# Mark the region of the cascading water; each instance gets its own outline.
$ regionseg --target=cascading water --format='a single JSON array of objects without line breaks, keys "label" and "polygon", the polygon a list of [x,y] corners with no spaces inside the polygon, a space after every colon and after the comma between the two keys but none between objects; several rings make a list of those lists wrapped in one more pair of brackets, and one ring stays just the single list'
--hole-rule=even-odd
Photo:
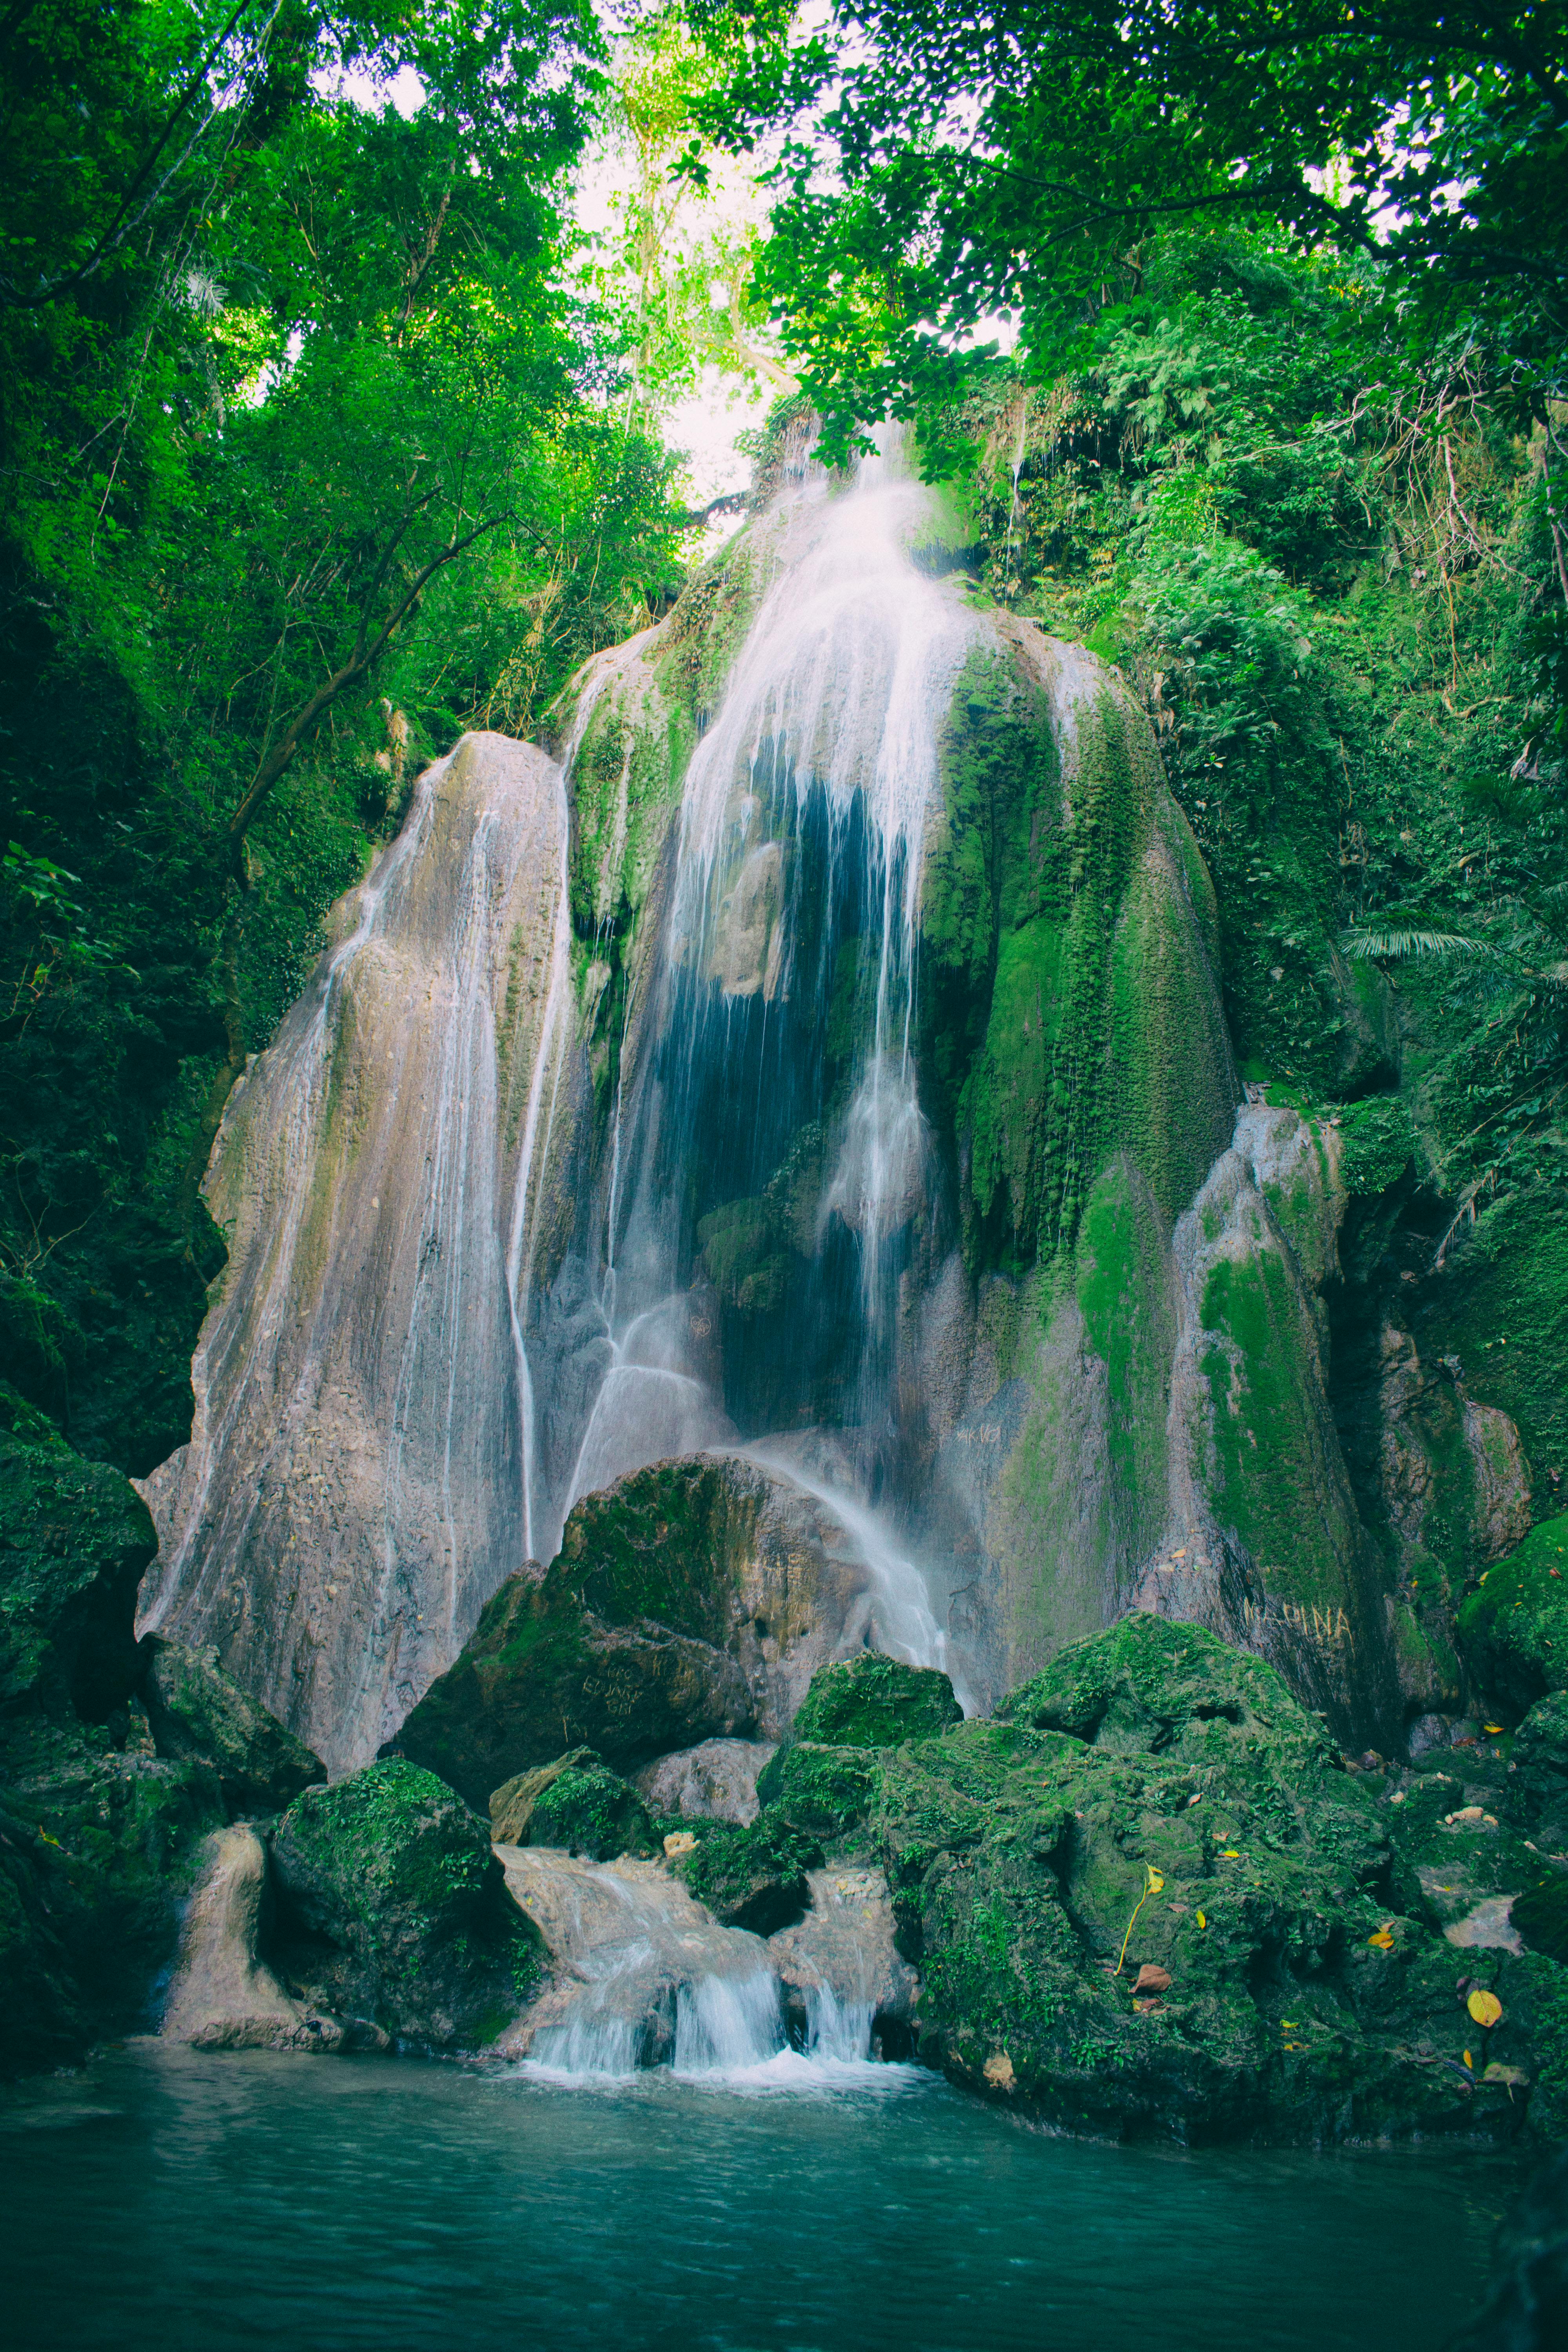
[{"label": "cascading water", "polygon": [[[917,1664],[941,1663],[945,1646],[920,1570],[862,1495],[805,1475],[773,1440],[811,1422],[863,1433],[870,1454],[892,1443],[898,1285],[914,1221],[933,1212],[931,1141],[918,1100],[911,1046],[922,845],[939,785],[938,739],[975,625],[951,585],[922,574],[909,551],[929,516],[929,494],[879,455],[844,489],[818,473],[788,500],[775,568],[687,770],[661,934],[651,952],[635,1053],[621,1051],[594,1293],[605,1343],[574,1452],[540,1474],[532,1523],[555,1528],[577,1496],[646,1462],[705,1446],[739,1444],[834,1508],[862,1548],[876,1593],[875,1638]],[[625,682],[633,645],[588,672],[566,754],[569,774],[602,701]]]},{"label": "cascading water", "polygon": [[[813,1874],[813,1908],[800,1925],[765,1942],[752,1933],[718,1927],[667,1870],[630,1857],[601,1865],[548,1848],[498,1847],[512,1895],[541,1928],[557,1963],[557,1981],[495,2046],[500,2056],[525,2058],[542,2074],[576,2080],[624,2078],[638,2069],[665,2064],[678,2076],[718,2082],[744,2079],[787,2087],[865,2067],[871,2059],[873,2021],[879,2007],[908,2007],[914,1981],[896,1957],[886,1885],[876,1874]],[[786,2011],[785,1982],[795,1990],[794,2022]]]}]

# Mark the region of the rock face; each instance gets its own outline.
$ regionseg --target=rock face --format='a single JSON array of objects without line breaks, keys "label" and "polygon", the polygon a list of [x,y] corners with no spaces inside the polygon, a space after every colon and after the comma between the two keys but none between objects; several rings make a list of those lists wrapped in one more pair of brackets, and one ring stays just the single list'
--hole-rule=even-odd
[{"label": "rock face", "polygon": [[567,815],[559,771],[542,752],[495,735],[471,735],[420,780],[407,822],[367,881],[334,910],[331,945],[271,1045],[231,1098],[206,1181],[207,1201],[228,1237],[228,1265],[192,1366],[196,1405],[191,1444],[147,1481],[162,1546],[144,1595],[144,1625],[195,1646],[216,1642],[228,1668],[336,1771],[367,1759],[461,1643],[507,1567],[528,1557],[525,1458],[532,1439],[517,1307],[520,1257],[542,1211],[539,1180],[573,1022],[564,879]]},{"label": "rock face", "polygon": [[154,1635],[146,1644],[152,1654],[141,1694],[159,1754],[205,1763],[216,1775],[226,1804],[233,1815],[279,1812],[308,1787],[327,1778],[322,1762],[252,1699],[219,1664],[215,1644],[195,1649]]},{"label": "rock face", "polygon": [[[1345,1772],[1337,1749],[1266,1662],[1237,1654],[1205,1630],[1140,1613],[1068,1650],[1009,1700],[1005,1715],[893,1750],[847,1750],[864,1793],[836,1841],[886,1871],[904,1957],[921,1970],[920,2048],[958,2080],[1075,2128],[1198,2137],[1244,2132],[1298,2138],[1418,2129],[1513,2133],[1525,2120],[1550,2135],[1568,2097],[1557,2041],[1568,2006],[1555,1964],[1528,1952],[1474,1948],[1457,1955],[1425,1885],[1427,1840],[1444,1839],[1444,1884],[1462,1871],[1480,1888],[1508,1874],[1509,1855],[1488,1874],[1474,1856],[1496,1829],[1392,1803],[1384,1781]],[[1466,2006],[1477,1986],[1496,1994],[1501,2011],[1483,2029]]]},{"label": "rock face", "polygon": [[575,1738],[623,1770],[699,1741],[782,1730],[821,1662],[858,1648],[878,1601],[872,1571],[828,1508],[785,1475],[724,1454],[658,1464],[581,1501],[569,1519],[560,1556],[549,1570],[513,1577],[492,1600],[457,1664],[435,1684],[401,1728],[396,1745],[480,1804],[503,1780],[551,1759]]},{"label": "rock face", "polygon": [[868,2017],[872,2027],[871,2054],[892,2059],[906,2056],[912,2047],[912,2022],[920,1989],[919,1976],[897,1950],[895,1919],[885,1875],[879,1870],[841,1864],[807,1872],[809,1907],[798,1921],[770,1937],[769,1950],[784,1987],[786,2009],[793,2032],[808,2046],[827,2044],[831,2055],[835,2027],[849,2026],[856,2046],[851,2054],[859,2054],[860,2034]]},{"label": "rock face", "polygon": [[493,2040],[535,1989],[539,1946],[509,1901],[485,1825],[435,1776],[401,1759],[376,1763],[331,1787],[309,1790],[286,1813],[274,1833],[272,1852],[284,1911],[278,1945],[279,1972],[334,2015],[369,2020],[391,2034],[436,2048],[479,2046]]}]

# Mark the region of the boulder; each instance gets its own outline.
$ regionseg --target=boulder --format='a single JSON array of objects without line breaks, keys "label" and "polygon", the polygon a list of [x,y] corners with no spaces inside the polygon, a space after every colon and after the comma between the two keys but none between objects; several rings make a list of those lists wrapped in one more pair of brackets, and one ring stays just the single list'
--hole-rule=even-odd
[{"label": "boulder", "polygon": [[875,1652],[864,1651],[856,1658],[818,1670],[791,1727],[795,1738],[836,1746],[877,1748],[940,1736],[963,1719],[949,1677],[938,1670],[917,1667]]},{"label": "boulder", "polygon": [[1520,1723],[1512,1739],[1510,1760],[1514,1768],[1508,1783],[1510,1808],[1540,1842],[1556,1850],[1568,1845],[1568,1690],[1556,1690],[1536,1702]]},{"label": "boulder", "polygon": [[714,1738],[663,1757],[637,1775],[636,1786],[653,1813],[691,1820],[711,1819],[745,1823],[756,1820],[759,1805],[756,1780],[776,1752],[775,1743]]},{"label": "boulder", "polygon": [[617,1766],[630,1767],[699,1736],[731,1735],[752,1727],[753,1697],[737,1661],[706,1642],[655,1625],[609,1625],[578,1603],[569,1588],[553,1572],[542,1584],[522,1573],[510,1577],[487,1605],[458,1660],[431,1687],[403,1725],[395,1744],[397,1751],[437,1772],[478,1807],[505,1780],[555,1758],[575,1738]]},{"label": "boulder", "polygon": [[160,1755],[201,1761],[212,1767],[232,1815],[281,1811],[308,1787],[327,1778],[321,1761],[222,1669],[216,1644],[198,1648],[154,1635],[149,1641],[152,1657],[141,1695]]},{"label": "boulder", "polygon": [[142,1666],[133,1631],[137,1587],[156,1549],[156,1535],[147,1507],[123,1476],[107,1465],[86,1462],[61,1444],[35,1444],[0,1433],[0,1714],[37,1713],[100,1724],[126,1702]]},{"label": "boulder", "polygon": [[879,1784],[876,1751],[802,1740],[784,1747],[759,1780],[758,1793],[764,1805],[806,1833],[837,1843],[849,1836],[867,1813]]},{"label": "boulder", "polygon": [[816,1841],[772,1813],[749,1825],[711,1822],[700,1832],[691,1850],[673,1861],[674,1872],[721,1926],[742,1928],[767,1937],[800,1918],[811,1901],[807,1873],[821,1864],[822,1851]]},{"label": "boulder", "polygon": [[[1300,1706],[1275,1669],[1194,1626],[1152,1617],[1127,1620],[1066,1650],[989,1719],[895,1748],[850,1749],[802,1741],[778,1760],[784,1772],[838,1769],[841,1803],[859,1779],[858,1813],[837,1835],[888,1879],[902,1958],[920,1971],[919,2050],[957,2081],[1071,2128],[1121,2136],[1317,2137],[1439,2130],[1509,2137],[1524,2128],[1551,2129],[1560,2098],[1561,1970],[1531,1951],[1454,1949],[1421,1877],[1428,1833],[1442,1835],[1446,1858],[1476,1878],[1480,1841],[1503,1848],[1506,1832],[1476,1822],[1403,1822],[1384,1775],[1347,1773],[1320,1719]],[[1497,1996],[1501,2016],[1483,2030],[1466,2003],[1478,1986]]]},{"label": "boulder", "polygon": [[514,1777],[492,1793],[489,1804],[491,1839],[495,1844],[551,1846],[592,1860],[609,1860],[627,1853],[651,1854],[658,1843],[647,1811],[637,1793],[590,1748],[571,1750],[548,1765]]},{"label": "boulder", "polygon": [[1568,1688],[1568,1514],[1538,1525],[1517,1549],[1488,1570],[1457,1611],[1457,1628],[1465,1661],[1476,1684],[1507,1711],[1521,1714],[1544,1694]]},{"label": "boulder", "polygon": [[492,2041],[528,1999],[539,1973],[539,1945],[527,1922],[509,1900],[485,1823],[437,1777],[404,1759],[378,1761],[332,1786],[311,1788],[294,1801],[274,1832],[272,1849],[283,1908],[278,1959],[279,1973],[296,1993],[331,2013],[370,2019],[390,2034],[437,2048],[477,2047]]},{"label": "boulder", "polygon": [[874,1580],[858,1547],[824,1503],[780,1469],[724,1454],[658,1462],[581,1499],[567,1520],[561,1553],[548,1570],[521,1570],[490,1600],[461,1656],[414,1707],[390,1748],[437,1770],[477,1806],[504,1780],[548,1761],[575,1741],[591,1746],[618,1770],[634,1770],[669,1751],[758,1732],[778,1738],[824,1663],[861,1653],[878,1621]]}]

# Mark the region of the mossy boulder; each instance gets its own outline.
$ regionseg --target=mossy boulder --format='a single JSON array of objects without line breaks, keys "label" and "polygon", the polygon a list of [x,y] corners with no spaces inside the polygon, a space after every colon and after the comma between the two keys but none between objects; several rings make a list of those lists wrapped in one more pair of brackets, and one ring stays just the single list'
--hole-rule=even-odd
[{"label": "mossy boulder", "polygon": [[723,1926],[742,1928],[765,1937],[796,1922],[812,1901],[806,1873],[821,1864],[824,1853],[818,1842],[773,1813],[747,1825],[714,1822],[702,1828],[694,1849],[673,1864],[689,1889]]},{"label": "mossy boulder", "polygon": [[630,1767],[706,1738],[732,1736],[752,1727],[752,1696],[737,1661],[709,1643],[649,1621],[631,1625],[609,1624],[580,1602],[566,1574],[552,1571],[547,1578],[515,1573],[491,1599],[456,1664],[434,1683],[403,1725],[394,1744],[399,1753],[437,1771],[477,1808],[506,1780],[556,1758],[575,1738],[617,1766]]},{"label": "mossy boulder", "polygon": [[874,1750],[802,1740],[783,1748],[758,1780],[758,1794],[763,1804],[802,1832],[837,1843],[849,1838],[871,1809],[878,1787],[878,1756]]},{"label": "mossy boulder", "polygon": [[376,1762],[332,1786],[309,1789],[286,1812],[273,1834],[272,1853],[284,1909],[278,1966],[291,1986],[336,2015],[365,2017],[394,2035],[437,2048],[481,2046],[503,2029],[535,1988],[542,1966],[537,1934],[510,1897],[484,1822],[437,1776],[403,1759]]},{"label": "mossy boulder", "polygon": [[658,1851],[658,1842],[648,1811],[635,1790],[590,1748],[573,1749],[548,1765],[514,1777],[492,1792],[489,1803],[491,1836],[496,1843],[555,1847],[593,1860],[606,1861],[627,1853],[647,1854]]},{"label": "mossy boulder", "polygon": [[102,1722],[125,1701],[142,1665],[132,1629],[137,1586],[158,1545],[147,1507],[121,1475],[106,1465],[87,1462],[60,1444],[33,1444],[0,1433],[0,1712],[39,1711],[59,1719]]},{"label": "mossy boulder", "polygon": [[1514,1551],[1490,1568],[1459,1606],[1456,1622],[1465,1661],[1479,1686],[1512,1714],[1522,1712],[1545,1693],[1568,1688],[1568,1514],[1538,1525]]},{"label": "mossy boulder", "polygon": [[1104,1632],[1062,1650],[1046,1669],[1001,1701],[997,1717],[1039,1731],[1059,1731],[1102,1749],[1131,1753],[1149,1752],[1201,1761],[1269,1751],[1278,1765],[1291,1760],[1318,1770],[1337,1769],[1341,1758],[1320,1717],[1304,1710],[1274,1668],[1259,1658],[1237,1651],[1204,1629],[1135,1612]]},{"label": "mossy boulder", "polygon": [[[921,2052],[959,2081],[1075,2129],[1119,2135],[1300,2138],[1442,2130],[1510,2137],[1531,2116],[1546,2130],[1568,2085],[1568,1975],[1534,1951],[1457,1950],[1422,1875],[1435,1838],[1446,1868],[1480,1878],[1483,1852],[1507,1874],[1527,1853],[1504,1827],[1442,1823],[1465,1793],[1450,1782],[1409,1818],[1381,1775],[1348,1773],[1320,1720],[1299,1705],[1275,1669],[1192,1625],[1141,1616],[1072,1646],[987,1721],[966,1721],[936,1738],[869,1752],[797,1746],[791,1758],[858,1758],[863,1770],[860,1817],[847,1828],[888,1874],[902,1954],[921,1972]],[[1477,1983],[1498,1993],[1503,2015],[1484,2039],[1465,2003]]]},{"label": "mossy boulder", "polygon": [[796,1739],[842,1747],[878,1748],[938,1736],[963,1719],[949,1677],[938,1670],[917,1667],[868,1650],[848,1662],[830,1664],[816,1671],[792,1727]]},{"label": "mossy boulder", "polygon": [[1508,1788],[1510,1809],[1537,1840],[1556,1851],[1568,1846],[1568,1690],[1555,1690],[1536,1702],[1520,1724],[1512,1738]]},{"label": "mossy boulder", "polygon": [[216,1773],[230,1816],[281,1811],[308,1787],[327,1779],[323,1763],[222,1669],[216,1645],[196,1647],[154,1636],[149,1642],[152,1656],[141,1694],[159,1755],[205,1763]]}]

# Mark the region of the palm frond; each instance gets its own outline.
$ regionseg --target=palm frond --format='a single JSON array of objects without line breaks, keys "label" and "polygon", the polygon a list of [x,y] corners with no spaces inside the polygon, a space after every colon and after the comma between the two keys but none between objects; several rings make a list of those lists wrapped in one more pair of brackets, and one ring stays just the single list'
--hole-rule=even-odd
[{"label": "palm frond", "polygon": [[1356,961],[1399,960],[1430,957],[1445,959],[1459,956],[1489,956],[1496,953],[1487,943],[1463,935],[1415,929],[1372,928],[1350,931],[1341,939],[1343,953]]}]

